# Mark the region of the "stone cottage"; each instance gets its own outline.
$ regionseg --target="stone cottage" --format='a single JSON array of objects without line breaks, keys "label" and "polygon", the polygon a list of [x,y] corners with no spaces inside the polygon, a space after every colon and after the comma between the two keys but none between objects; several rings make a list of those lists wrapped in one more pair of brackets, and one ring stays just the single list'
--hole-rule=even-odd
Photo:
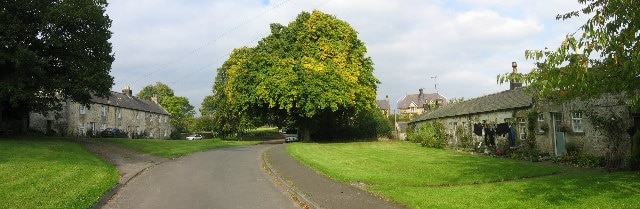
[{"label": "stone cottage", "polygon": [[[525,127],[526,123],[524,118],[527,111],[531,109],[533,104],[531,96],[519,88],[509,90],[476,98],[449,105],[421,115],[409,122],[410,127],[412,125],[418,128],[423,124],[427,122],[439,122],[445,125],[449,139],[449,144],[454,146],[460,143],[461,134],[470,135],[475,144],[479,144],[485,142],[485,138],[489,133],[489,131],[494,131],[493,139],[494,143],[506,142],[506,131],[513,127],[518,139],[524,139]],[[458,129],[462,129],[462,133],[458,130]]]},{"label": "stone cottage", "polygon": [[112,92],[108,98],[101,98],[95,97],[91,99],[92,105],[86,106],[70,101],[64,102],[62,110],[58,112],[52,112],[46,115],[35,113],[30,113],[28,125],[30,129],[45,132],[55,132],[60,134],[73,135],[95,135],[107,128],[118,128],[128,133],[129,137],[154,138],[166,139],[170,136],[172,129],[170,122],[170,114],[158,104],[156,95],[150,100],[144,100],[133,96],[130,87],[126,86],[121,93],[117,92]]},{"label": "stone cottage", "polygon": [[[612,96],[604,96],[598,99],[593,99],[585,101],[574,101],[561,103],[534,101],[531,94],[520,88],[521,84],[512,83],[510,90],[505,91],[472,99],[449,105],[421,115],[409,122],[409,127],[418,128],[427,122],[440,122],[446,126],[450,146],[456,146],[460,144],[460,134],[471,135],[474,145],[487,142],[487,135],[492,134],[496,147],[515,147],[525,142],[527,131],[529,113],[536,114],[535,142],[537,150],[554,155],[564,155],[567,151],[567,145],[571,144],[572,148],[579,148],[582,152],[598,156],[606,156],[608,139],[602,133],[602,129],[594,126],[592,122],[587,116],[587,112],[605,115],[609,114],[616,115],[616,123],[632,125],[633,122],[628,106],[616,103]],[[623,145],[622,153],[628,153],[630,149],[630,139],[622,139]],[[628,134],[622,134],[623,137],[629,137]],[[510,139],[509,134],[514,134]]]}]

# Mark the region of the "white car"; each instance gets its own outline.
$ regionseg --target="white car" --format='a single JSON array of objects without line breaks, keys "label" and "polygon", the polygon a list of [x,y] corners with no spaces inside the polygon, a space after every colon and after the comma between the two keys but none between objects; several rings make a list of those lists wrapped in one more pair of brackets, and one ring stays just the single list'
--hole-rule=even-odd
[{"label": "white car", "polygon": [[193,134],[185,138],[188,140],[199,140],[203,139],[203,136],[199,134]]},{"label": "white car", "polygon": [[299,137],[297,129],[287,129],[284,135],[285,135],[285,141],[286,143],[291,142],[299,141]]}]

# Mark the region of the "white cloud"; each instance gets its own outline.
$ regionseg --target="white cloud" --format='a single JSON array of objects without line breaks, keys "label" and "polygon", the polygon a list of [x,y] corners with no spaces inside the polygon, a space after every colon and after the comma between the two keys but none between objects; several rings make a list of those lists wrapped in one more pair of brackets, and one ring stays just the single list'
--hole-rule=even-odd
[{"label": "white cloud", "polygon": [[563,22],[555,20],[555,14],[562,13],[578,8],[576,2],[548,0],[533,1],[515,0],[507,1],[485,0],[429,1],[414,0],[392,1],[381,0],[319,1],[280,0],[276,1],[243,0],[193,1],[147,0],[112,0],[106,10],[113,21],[112,40],[116,57],[111,74],[115,77],[114,91],[118,91],[125,85],[132,85],[134,92],[158,81],[166,83],[180,96],[186,96],[197,109],[205,96],[210,94],[217,68],[223,63],[233,48],[256,44],[259,39],[269,34],[269,23],[289,24],[302,11],[321,10],[347,22],[359,32],[359,37],[366,45],[376,67],[375,75],[383,82],[378,88],[379,98],[389,95],[392,101],[398,100],[408,93],[416,93],[418,88],[424,87],[428,91],[433,91],[433,76],[438,76],[438,91],[449,98],[460,97],[471,98],[503,90],[509,86],[495,84],[495,75],[510,71],[511,61],[517,61],[522,72],[528,71],[533,63],[524,59],[524,50],[556,46],[564,35],[577,30],[576,21]]}]

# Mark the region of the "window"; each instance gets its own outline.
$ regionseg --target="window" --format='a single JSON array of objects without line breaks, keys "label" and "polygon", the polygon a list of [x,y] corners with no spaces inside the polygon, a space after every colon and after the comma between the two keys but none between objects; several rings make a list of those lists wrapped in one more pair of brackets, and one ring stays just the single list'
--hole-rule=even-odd
[{"label": "window", "polygon": [[106,129],[106,124],[101,124],[100,129],[100,131],[102,131]]},{"label": "window", "polygon": [[538,121],[544,121],[544,113],[539,113],[538,116]]},{"label": "window", "polygon": [[572,112],[572,127],[574,132],[583,132],[582,116],[582,112],[576,111],[574,112]]},{"label": "window", "polygon": [[167,122],[169,117],[167,116],[164,117],[164,122],[166,123]]},{"label": "window", "polygon": [[162,119],[161,115],[156,116],[158,117],[158,122],[162,122]]},{"label": "window", "polygon": [[116,115],[118,119],[121,119],[122,117],[122,108],[117,108],[116,111]]},{"label": "window", "polygon": [[83,115],[86,114],[86,107],[84,105],[80,105],[79,108],[79,114]]},{"label": "window", "polygon": [[140,112],[136,111],[135,116],[136,120],[138,120],[140,116]]},{"label": "window", "polygon": [[524,118],[519,118],[517,119],[518,123],[518,127],[520,138],[521,140],[525,140],[526,128],[526,122]]},{"label": "window", "polygon": [[106,116],[107,108],[106,106],[102,106],[101,111],[101,116],[105,117]]},{"label": "window", "polygon": [[416,107],[410,107],[410,112],[414,113],[415,111],[416,113]]}]

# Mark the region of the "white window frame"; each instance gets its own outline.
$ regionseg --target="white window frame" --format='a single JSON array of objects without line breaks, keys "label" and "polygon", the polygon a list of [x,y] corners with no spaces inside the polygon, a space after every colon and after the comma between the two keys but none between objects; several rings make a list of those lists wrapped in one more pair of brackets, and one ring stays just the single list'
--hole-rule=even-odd
[{"label": "white window frame", "polygon": [[122,117],[122,108],[117,108],[116,111],[116,117],[119,119],[123,118]]},{"label": "white window frame", "polygon": [[81,115],[85,115],[86,113],[86,107],[84,105],[80,104],[79,107],[79,114]]},{"label": "white window frame", "polygon": [[538,121],[540,122],[544,121],[544,113],[538,113]]},{"label": "white window frame", "polygon": [[573,132],[584,132],[583,116],[582,112],[578,111],[575,111],[571,113],[572,119],[572,128]]},{"label": "white window frame", "polygon": [[105,117],[106,116],[107,108],[106,106],[102,106],[101,109],[101,116]]}]

